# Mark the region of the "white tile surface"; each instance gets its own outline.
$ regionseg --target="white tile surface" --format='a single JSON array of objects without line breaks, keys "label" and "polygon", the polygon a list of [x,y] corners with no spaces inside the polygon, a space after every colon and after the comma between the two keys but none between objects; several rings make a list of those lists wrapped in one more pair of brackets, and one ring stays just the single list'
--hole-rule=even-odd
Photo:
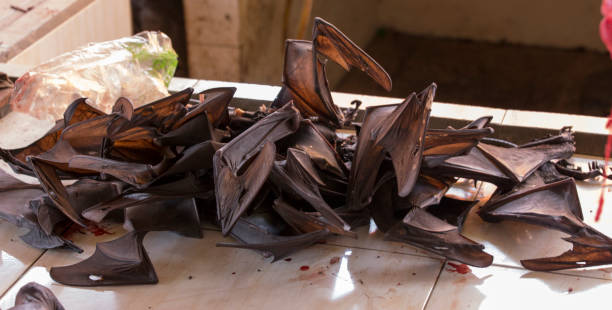
[{"label": "white tile surface", "polygon": [[478,309],[484,310],[547,309],[563,310],[590,309],[610,309],[609,293],[612,289],[612,281],[571,276],[550,273],[532,272],[522,269],[493,266],[481,269],[475,267],[467,274],[452,273],[446,265],[442,272],[426,308],[431,310]]},{"label": "white tile surface", "polygon": [[[86,304],[89,309],[170,309],[189,309],[203,307],[214,309],[248,309],[275,308],[310,309],[316,308],[355,309],[379,308],[396,309],[422,309],[441,267],[442,261],[430,258],[327,245],[316,245],[291,256],[291,261],[282,260],[272,264],[253,251],[215,247],[216,242],[224,240],[220,233],[206,230],[204,239],[191,239],[180,237],[172,233],[152,233],[145,238],[145,245],[159,277],[159,284],[118,287],[79,288],[63,286],[52,281],[48,274],[48,267],[75,263],[93,252],[93,244],[88,242],[82,255],[56,251],[48,251],[0,301],[0,308],[6,308],[12,304],[18,288],[30,281],[36,281],[43,285],[50,287],[67,309],[80,309]],[[91,236],[78,236],[77,242],[92,241]],[[310,266],[308,271],[299,270],[304,265]],[[330,263],[333,257],[339,258],[337,263]]]},{"label": "white tile surface", "polygon": [[3,220],[0,220],[0,294],[3,294],[37,259],[44,251],[30,247],[18,237],[26,232],[15,227],[14,225]]},{"label": "white tile surface", "polygon": [[[571,248],[571,244],[560,239],[570,235],[554,230],[534,225],[511,221],[503,221],[499,223],[491,223],[485,222],[475,213],[479,207],[477,205],[467,218],[463,233],[470,238],[485,245],[485,251],[494,256],[494,264],[522,268],[519,260],[560,255]],[[609,224],[612,220],[612,193],[606,193],[606,198],[604,206],[604,212],[599,222],[595,222],[594,218],[598,203],[601,186],[600,181],[577,181],[578,192],[583,211],[585,222],[607,235],[612,235],[612,228]],[[556,273],[604,279],[612,279],[612,266],[602,266],[583,269],[578,269],[558,271]],[[494,192],[495,186],[491,184],[484,184],[479,193],[479,199],[485,200]],[[576,157],[575,161],[585,166],[589,159],[583,157]]]}]

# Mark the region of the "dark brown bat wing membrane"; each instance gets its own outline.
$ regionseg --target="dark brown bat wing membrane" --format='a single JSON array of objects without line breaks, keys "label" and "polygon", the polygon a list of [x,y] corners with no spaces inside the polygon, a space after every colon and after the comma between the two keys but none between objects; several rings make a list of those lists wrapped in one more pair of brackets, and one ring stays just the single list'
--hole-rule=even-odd
[{"label": "dark brown bat wing membrane", "polygon": [[[350,231],[350,226],[338,215],[334,211],[324,199],[321,194],[314,178],[308,172],[307,166],[312,166],[312,164],[304,166],[297,158],[295,154],[299,154],[299,151],[295,150],[289,153],[285,167],[277,163],[273,166],[270,178],[271,182],[275,184],[282,192],[286,192],[294,195],[308,202],[313,208],[317,210],[328,223],[335,226],[337,231]],[[302,160],[308,162],[308,157],[302,156]]]},{"label": "dark brown bat wing membrane", "polygon": [[289,145],[294,148],[299,149],[307,153],[308,155],[317,166],[321,170],[339,177],[342,178],[347,178],[348,171],[337,152],[327,140],[310,120],[304,120],[295,134],[290,138]]},{"label": "dark brown bat wing membrane", "polygon": [[441,198],[439,203],[425,207],[411,204],[413,200],[409,197],[403,198],[397,195],[396,181],[391,179],[377,189],[371,207],[372,216],[378,228],[385,233],[385,239],[402,242],[418,247],[433,253],[477,267],[484,267],[492,264],[492,256],[483,252],[484,246],[466,238],[459,233],[469,211],[477,202],[471,201],[460,201],[449,198]]},{"label": "dark brown bat wing membrane", "polygon": [[62,267],[51,267],[50,274],[53,280],[66,285],[85,286],[101,286],[135,284],[154,284],[159,281],[150,260],[143,246],[142,242],[146,232],[133,231],[117,239],[107,242],[97,244],[94,254],[88,258],[76,264]]},{"label": "dark brown bat wing membrane", "polygon": [[338,108],[330,101],[329,97],[322,97],[319,92],[317,79],[322,78],[317,73],[312,42],[308,41],[290,40],[286,40],[285,65],[283,76],[283,89],[277,98],[274,105],[279,107],[292,100],[295,104],[297,109],[306,117],[318,117],[330,123],[338,125],[343,122],[343,116]]},{"label": "dark brown bat wing membrane", "polygon": [[410,205],[421,208],[424,208],[431,205],[438,205],[449,188],[449,184],[447,182],[425,175],[420,175],[415,184],[407,199]]},{"label": "dark brown bat wing membrane", "polygon": [[431,129],[427,131],[425,138],[425,150],[423,154],[425,156],[434,156],[438,155],[455,156],[464,154],[478,144],[481,139],[494,133],[493,129],[489,127],[484,128],[466,128],[457,130],[455,129]]},{"label": "dark brown bat wing membrane", "polygon": [[31,172],[31,168],[27,161],[27,157],[39,155],[48,151],[53,148],[58,141],[64,128],[83,121],[105,115],[102,111],[100,111],[89,104],[87,98],[79,98],[69,105],[64,114],[64,119],[57,122],[55,126],[46,133],[43,137],[23,148],[11,150],[0,150],[0,157],[8,163]]},{"label": "dark brown bat wing membrane", "polygon": [[[266,142],[260,152],[252,162],[243,174],[238,176],[234,174],[229,167],[220,165],[215,165],[215,181],[217,197],[217,204],[219,221],[224,235],[228,234],[239,218],[247,209],[266,181],[274,163],[276,149],[273,143]],[[223,151],[222,147],[218,152]]]},{"label": "dark brown bat wing membrane", "polygon": [[240,244],[224,243],[216,243],[220,247],[231,247],[249,249],[263,252],[265,258],[272,256],[274,261],[281,259],[297,251],[312,245],[323,240],[331,234],[326,230],[320,230],[294,236],[281,236],[272,234],[269,232],[243,218],[241,218],[237,223],[231,233],[234,238],[241,242]]},{"label": "dark brown bat wing membrane", "polygon": [[140,231],[173,231],[187,237],[198,238],[202,238],[203,236],[200,226],[200,220],[196,204],[193,198],[176,198],[174,199],[157,199],[149,203],[136,206],[125,209],[125,222],[124,227],[128,227],[129,230]]},{"label": "dark brown bat wing membrane", "polygon": [[493,116],[483,116],[471,122],[465,126],[460,129],[482,129],[488,126],[491,122],[493,118]]},{"label": "dark brown bat wing membrane", "polygon": [[[526,268],[534,270],[555,270],[593,266],[612,263],[610,251],[612,251],[612,240],[584,223],[582,219],[582,212],[576,189],[575,181],[571,178],[567,178],[547,184],[542,181],[536,182],[534,186],[492,198],[493,199],[478,212],[484,220],[514,220],[542,226],[568,233],[570,237],[564,239],[573,244],[573,249],[555,257],[536,259],[521,261]],[[531,176],[535,178],[539,176]]]},{"label": "dark brown bat wing membrane", "polygon": [[275,142],[293,133],[299,128],[300,120],[300,115],[292,103],[288,103],[280,109],[261,120],[225,145],[217,152],[215,161],[227,166],[235,175],[246,162],[259,152],[260,148],[268,141]]},{"label": "dark brown bat wing membrane", "polygon": [[419,171],[425,143],[425,133],[427,129],[432,102],[435,95],[436,85],[433,84],[409,101],[410,106],[407,104],[401,104],[393,114],[388,123],[385,123],[377,134],[375,143],[381,145],[390,155],[394,168],[398,185],[398,195],[404,197],[408,195],[412,189],[416,180]]},{"label": "dark brown bat wing membrane", "polygon": [[450,224],[432,215],[425,210],[418,208],[412,208],[402,221],[394,226],[385,234],[385,239],[404,242],[431,252],[460,262],[479,267],[485,267],[491,265],[493,257],[483,251],[484,246],[462,236],[459,232],[458,227]]},{"label": "dark brown bat wing membrane", "polygon": [[417,178],[425,143],[424,139],[436,86],[432,85],[419,94],[412,94],[402,104],[368,108],[358,141],[349,179],[349,190],[347,196],[349,208],[356,210],[365,207],[370,201],[374,193],[373,189],[376,182],[375,178],[386,152],[390,154],[398,183],[398,194],[403,197],[409,194]]},{"label": "dark brown bat wing membrane", "polygon": [[81,252],[82,250],[71,242],[59,236],[52,234],[47,234],[40,225],[36,212],[30,206],[31,203],[39,200],[44,193],[39,186],[33,187],[22,182],[1,171],[0,172],[0,180],[2,180],[2,199],[0,199],[0,218],[20,227],[30,230],[25,235],[19,236],[22,240],[33,247],[42,249],[61,248],[69,248]]},{"label": "dark brown bat wing membrane", "polygon": [[86,226],[82,219],[71,204],[68,197],[68,193],[57,174],[56,168],[52,165],[43,160],[41,160],[35,157],[29,157],[30,161],[34,167],[34,171],[44,190],[60,211],[73,221],[82,226]]},{"label": "dark brown bat wing membrane", "polygon": [[350,66],[356,67],[370,76],[376,82],[387,91],[391,91],[392,85],[391,79],[386,71],[373,59],[362,50],[345,35],[333,25],[322,19],[317,17],[314,22],[313,31],[313,44],[318,52],[342,66],[346,71],[350,70]]},{"label": "dark brown bat wing membrane", "polygon": [[[216,220],[224,236],[231,235],[238,243],[221,243],[217,246],[251,249],[277,260],[334,235],[358,236],[351,228],[370,224],[371,218],[388,239],[403,242],[430,252],[477,267],[489,266],[493,259],[481,245],[460,234],[466,217],[477,201],[456,200],[444,195],[459,177],[494,183],[499,188],[477,214],[487,221],[517,220],[566,232],[574,248],[558,256],[521,261],[528,270],[553,270],[612,264],[612,240],[584,223],[574,180],[559,173],[586,179],[601,176],[603,167],[593,163],[586,173],[561,160],[571,157],[575,149],[571,130],[564,128],[559,134],[518,146],[510,142],[491,138],[490,116],[481,117],[460,128],[430,129],[429,117],[437,85],[432,84],[420,93],[413,93],[399,104],[368,107],[362,123],[352,123],[357,108],[340,110],[333,102],[326,75],[326,60],[332,60],[348,71],[353,66],[364,72],[385,89],[391,90],[391,80],[385,70],[334,26],[319,18],[314,21],[313,41],[286,40],[283,86],[272,106],[248,112],[229,105],[237,88],[216,88],[203,91],[194,99],[191,87],[136,109],[128,98],[119,98],[108,115],[94,108],[84,97],[73,102],[52,130],[27,147],[10,150],[0,149],[0,157],[18,172],[37,176],[40,185],[28,185],[0,172],[0,217],[30,231],[20,238],[32,246],[45,249],[62,247],[83,251],[60,234],[73,224],[88,225],[107,219],[121,218],[128,233],[113,241],[97,244],[95,254],[75,265],[51,268],[52,279],[67,285],[92,286],[157,283],[157,277],[142,242],[148,231],[173,231],[187,237],[202,238],[201,216]],[[23,295],[35,306],[62,309],[44,289],[34,287]],[[358,135],[346,135],[335,129],[352,124]],[[76,183],[65,187],[61,179],[79,179]]]},{"label": "dark brown bat wing membrane", "polygon": [[320,18],[316,18],[313,27],[313,41],[286,40],[284,73],[283,74],[283,88],[272,106],[279,107],[290,100],[294,101],[298,109],[307,117],[317,117],[337,127],[344,123],[345,117],[337,106],[333,102],[326,77],[325,64],[319,57],[323,56],[337,63],[346,70],[350,70],[351,66],[356,67],[367,74],[387,91],[391,91],[391,79],[385,70],[347,37],[334,26]]},{"label": "dark brown bat wing membrane", "polygon": [[[206,112],[209,116],[214,128],[220,128],[228,125],[229,119],[228,106],[236,91],[236,87],[223,87],[219,88],[214,88],[202,91],[197,95],[204,96],[204,101],[186,114],[184,121],[187,121],[200,114]],[[183,121],[180,121],[175,124],[175,128],[181,126]]]},{"label": "dark brown bat wing membrane", "polygon": [[185,106],[189,101],[193,92],[193,88],[186,88],[186,89],[170,96],[140,107],[134,110],[134,112],[130,121],[132,126],[150,126],[159,128],[161,132],[166,132],[182,117],[186,114]]},{"label": "dark brown bat wing membrane", "polygon": [[434,175],[450,177],[461,177],[483,181],[495,184],[499,187],[507,189],[512,188],[516,183],[513,179],[504,173],[501,169],[485,156],[479,148],[473,148],[465,155],[456,156],[444,159],[441,164],[436,164],[434,168],[425,167],[424,171],[430,175]]},{"label": "dark brown bat wing membrane", "polygon": [[285,202],[280,198],[275,201],[273,207],[276,212],[296,231],[300,233],[309,233],[322,230],[327,230],[331,233],[342,235],[346,235],[353,238],[358,238],[355,232],[345,230],[343,227],[339,227],[331,224],[322,217],[315,216],[296,209]]},{"label": "dark brown bat wing membrane", "polygon": [[15,305],[8,310],[63,310],[65,309],[50,289],[34,282],[29,282],[20,288],[15,298]]},{"label": "dark brown bat wing membrane", "polygon": [[523,181],[539,167],[550,160],[568,158],[575,152],[574,139],[567,133],[563,133],[558,137],[563,138],[559,141],[551,141],[551,143],[540,143],[532,146],[516,148],[505,148],[497,146],[485,144],[479,144],[478,148],[489,158],[503,171],[511,177],[518,183]]},{"label": "dark brown bat wing membrane", "polygon": [[73,157],[72,158],[69,163],[69,167],[91,170],[101,173],[111,175],[116,178],[131,185],[138,187],[150,182],[159,174],[151,165],[147,164],[134,163],[118,161],[91,156],[78,155]]}]

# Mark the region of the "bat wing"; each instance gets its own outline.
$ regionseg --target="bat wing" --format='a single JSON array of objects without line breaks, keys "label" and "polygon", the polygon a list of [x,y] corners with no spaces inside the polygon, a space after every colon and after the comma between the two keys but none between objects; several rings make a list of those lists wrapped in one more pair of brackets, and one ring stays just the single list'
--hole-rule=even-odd
[{"label": "bat wing", "polygon": [[142,241],[147,232],[142,232],[132,231],[117,239],[107,242],[97,244],[94,254],[88,258],[74,265],[59,267],[52,267],[50,270],[50,275],[53,280],[66,285],[79,286],[97,286],[120,285],[149,284],[154,284],[159,281],[152,264],[143,246]]}]

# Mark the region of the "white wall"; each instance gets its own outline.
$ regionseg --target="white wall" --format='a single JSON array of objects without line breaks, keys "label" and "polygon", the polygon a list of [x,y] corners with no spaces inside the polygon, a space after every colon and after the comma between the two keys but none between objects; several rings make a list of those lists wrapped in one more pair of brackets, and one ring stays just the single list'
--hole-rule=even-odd
[{"label": "white wall", "polygon": [[6,63],[24,65],[30,67],[37,65],[65,52],[70,51],[87,44],[91,42],[98,42],[111,40],[132,35],[131,9],[129,0],[95,0],[90,4],[55,28],[11,59]]}]

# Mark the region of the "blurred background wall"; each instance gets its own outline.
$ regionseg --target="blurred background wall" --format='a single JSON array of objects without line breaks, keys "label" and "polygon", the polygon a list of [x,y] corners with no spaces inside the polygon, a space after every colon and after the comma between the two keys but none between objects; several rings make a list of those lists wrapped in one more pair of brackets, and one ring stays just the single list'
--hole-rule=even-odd
[{"label": "blurred background wall", "polygon": [[519,109],[540,110],[604,116],[608,113],[612,94],[612,65],[599,38],[598,32],[600,0],[525,0],[503,1],[470,0],[240,0],[183,0],[189,77],[269,84],[279,84],[281,80],[284,38],[310,39],[312,18],[319,16],[334,24],[381,63],[393,77],[394,87],[393,93],[384,93],[359,72],[345,73],[336,66],[329,66],[329,80],[334,89],[340,91],[402,97],[434,81],[439,83],[438,100],[475,105]]},{"label": "blurred background wall", "polygon": [[478,40],[495,41],[502,41],[538,46],[569,48],[583,47],[589,49],[604,51],[604,46],[599,39],[598,28],[601,17],[600,10],[601,0],[522,0],[502,1],[466,0],[378,0],[376,12],[379,26],[388,27],[406,33]]},{"label": "blurred background wall", "polygon": [[598,36],[600,0],[525,0],[503,1],[476,0],[157,0],[42,0],[35,10],[62,5],[82,8],[63,19],[59,25],[43,34],[31,34],[37,39],[6,62],[32,66],[91,41],[105,41],[144,30],[161,30],[169,35],[179,56],[179,65],[176,76],[279,85],[282,75],[284,40],[288,38],[311,39],[312,18],[319,16],[334,24],[371,55],[391,74],[394,86],[391,93],[384,92],[360,72],[345,72],[332,63],[328,67],[331,88],[338,91],[402,97],[434,81],[439,84],[437,100],[464,104],[519,109],[540,110],[603,116],[609,112],[612,95],[612,64]]},{"label": "blurred background wall", "polygon": [[[600,51],[604,50],[597,31],[600,17],[598,0],[546,0],[534,1],[526,0],[504,1],[469,0],[294,0],[183,0],[185,11],[189,65],[192,77],[278,84],[281,66],[278,60],[282,55],[282,45],[285,38],[310,38],[310,22],[314,16],[322,17],[336,25],[359,45],[364,46],[372,40],[377,30],[386,28],[409,34],[488,41],[502,41],[537,46],[568,48],[583,48]],[[300,18],[305,12],[309,17],[307,26],[300,28]],[[331,76],[332,85],[338,81],[339,76]]]}]

